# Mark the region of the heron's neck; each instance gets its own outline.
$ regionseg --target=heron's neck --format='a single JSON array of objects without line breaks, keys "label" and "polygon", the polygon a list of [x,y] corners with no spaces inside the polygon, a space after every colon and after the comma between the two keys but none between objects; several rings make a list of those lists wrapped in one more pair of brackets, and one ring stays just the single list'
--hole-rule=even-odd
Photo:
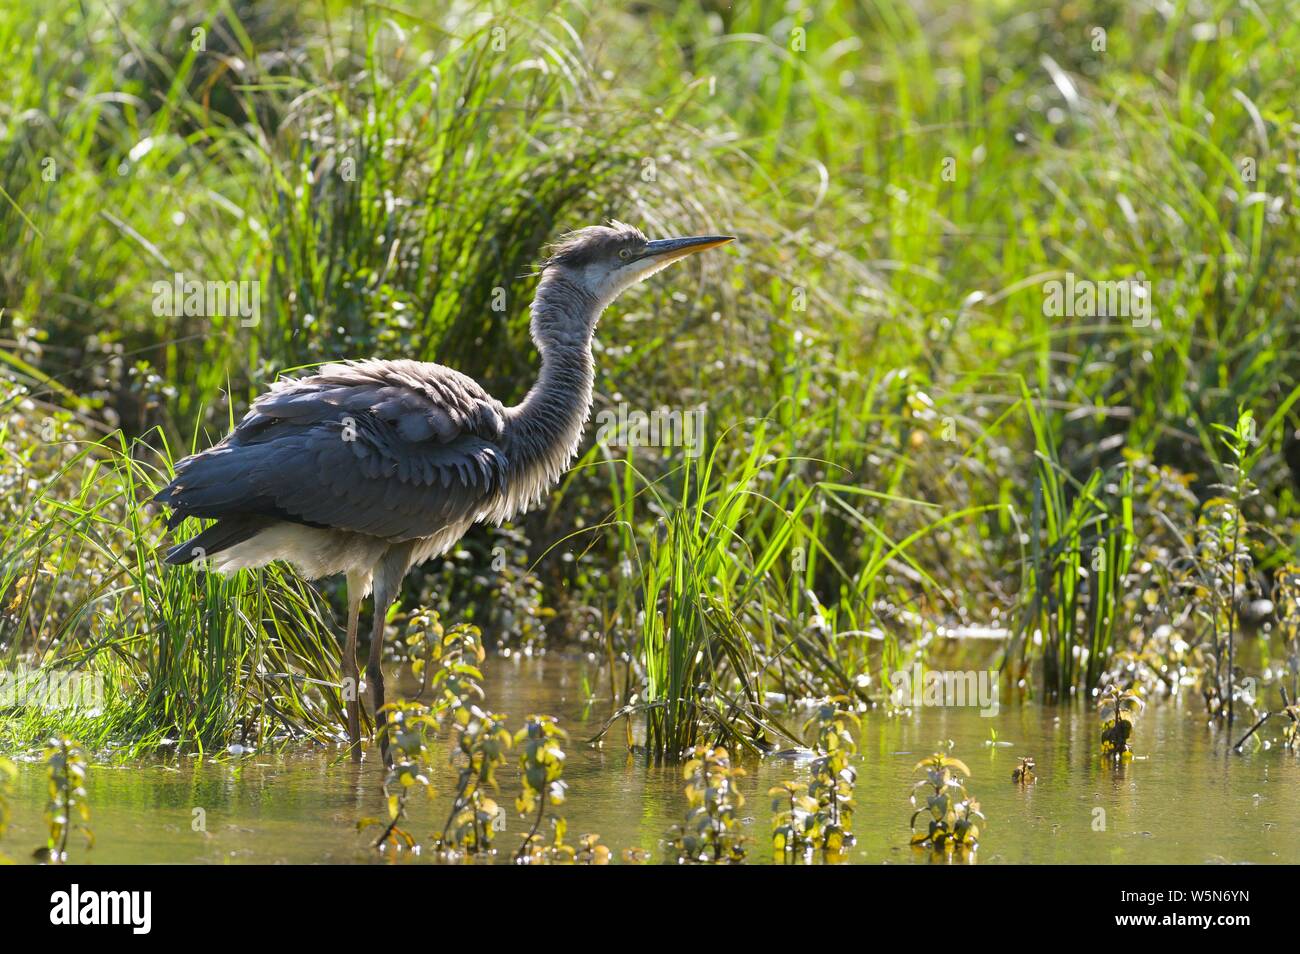
[{"label": "heron's neck", "polygon": [[576,454],[591,407],[594,372],[591,344],[596,322],[605,304],[557,274],[546,274],[542,279],[532,306],[531,333],[541,355],[540,376],[521,403],[506,410],[505,443],[511,471],[513,512],[530,507],[566,470]]}]

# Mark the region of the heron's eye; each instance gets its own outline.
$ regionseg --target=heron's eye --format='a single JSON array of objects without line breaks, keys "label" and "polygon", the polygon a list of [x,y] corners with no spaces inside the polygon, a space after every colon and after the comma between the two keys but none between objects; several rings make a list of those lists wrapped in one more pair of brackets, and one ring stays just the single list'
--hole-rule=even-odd
[{"label": "heron's eye", "polygon": [[627,248],[624,248],[619,251],[619,258],[626,260],[631,257],[631,250]]}]

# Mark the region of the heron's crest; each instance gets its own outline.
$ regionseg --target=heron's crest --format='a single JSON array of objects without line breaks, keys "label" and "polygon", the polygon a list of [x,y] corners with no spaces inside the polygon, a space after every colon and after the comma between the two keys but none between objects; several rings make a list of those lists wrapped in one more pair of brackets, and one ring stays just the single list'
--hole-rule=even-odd
[{"label": "heron's crest", "polygon": [[611,218],[606,225],[589,226],[566,233],[548,248],[548,255],[540,264],[542,268],[557,264],[575,268],[580,268],[600,258],[615,255],[622,247],[645,245],[647,237],[636,227]]}]

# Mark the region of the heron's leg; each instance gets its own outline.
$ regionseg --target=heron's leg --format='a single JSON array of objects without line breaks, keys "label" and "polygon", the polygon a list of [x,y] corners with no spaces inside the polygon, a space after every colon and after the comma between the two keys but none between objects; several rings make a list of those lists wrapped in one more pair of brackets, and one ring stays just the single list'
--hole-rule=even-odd
[{"label": "heron's leg", "polygon": [[367,670],[367,679],[370,686],[372,705],[376,729],[385,766],[391,766],[391,759],[386,731],[385,688],[381,664],[386,617],[389,609],[399,590],[401,582],[410,564],[413,545],[404,543],[391,548],[374,571],[374,610],[371,641]]},{"label": "heron's leg", "polygon": [[360,607],[364,586],[364,582],[349,573],[347,585],[348,613],[348,627],[342,662],[342,669],[344,677],[344,698],[347,717],[350,752],[353,761],[361,761],[359,706],[359,675],[357,661],[357,647]]},{"label": "heron's leg", "polygon": [[385,766],[391,766],[386,728],[387,717],[384,711],[385,699],[385,688],[381,663],[385,624],[387,613],[391,600],[386,601],[381,607],[377,593],[367,670],[367,680],[369,684],[376,732]]}]

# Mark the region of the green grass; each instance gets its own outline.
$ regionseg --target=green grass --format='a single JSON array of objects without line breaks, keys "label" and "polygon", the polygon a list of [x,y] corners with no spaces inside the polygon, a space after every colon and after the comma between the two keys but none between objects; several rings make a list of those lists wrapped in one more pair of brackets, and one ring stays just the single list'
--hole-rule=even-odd
[{"label": "green grass", "polygon": [[[1143,648],[1155,615],[1188,624],[1177,586],[1162,584],[1158,613],[1140,595],[1195,535],[1200,505],[1226,477],[1216,430],[1249,408],[1262,423],[1247,468],[1260,492],[1248,502],[1253,593],[1268,593],[1274,569],[1296,560],[1296,496],[1287,458],[1296,424],[1297,103],[1293,58],[1300,30],[1283,2],[1191,8],[992,0],[962,7],[813,0],[800,13],[766,0],[627,5],[493,4],[474,13],[376,5],[133,2],[10,4],[0,14],[12,82],[0,119],[0,346],[9,375],[1,641],[8,664],[102,665],[128,700],[86,738],[225,740],[244,732],[322,737],[337,716],[330,629],[333,588],[310,589],[276,570],[221,583],[157,568],[160,527],[138,504],[169,466],[168,448],[208,443],[279,372],[333,358],[377,354],[437,359],[475,375],[508,403],[526,392],[536,360],[526,337],[531,265],[557,232],[613,215],[661,234],[725,230],[742,238],[730,251],[671,270],[618,302],[598,334],[598,406],[708,408],[708,454],[593,447],[547,508],[520,523],[557,626],[609,659],[614,702],[641,704],[652,751],[670,757],[699,737],[775,734],[767,693],[877,700],[894,666],[955,657],[939,630],[974,622],[1008,629],[1008,677],[1047,698],[1097,687],[1112,653]],[[155,317],[152,286],[177,271],[202,279],[260,281],[261,324]],[[1070,273],[1086,281],[1149,280],[1153,318],[1049,316],[1044,284]],[[411,579],[408,604],[447,580],[436,571]],[[465,572],[482,575],[489,548],[479,537]],[[59,442],[40,432],[59,413]],[[79,464],[58,448],[78,440]]]},{"label": "green grass", "polygon": [[1021,591],[1025,600],[1010,656],[1027,657],[1026,638],[1036,632],[1042,636],[1041,683],[1046,696],[1060,701],[1076,689],[1096,690],[1113,645],[1115,634],[1127,612],[1123,604],[1135,547],[1133,475],[1124,465],[1109,473],[1096,469],[1082,483],[1070,476],[1057,456],[1057,445],[1050,426],[1026,395],[1025,406],[1035,435],[1036,481],[1030,514],[1029,551],[1025,564],[1026,576]]},{"label": "green grass", "polygon": [[[10,632],[6,670],[23,663],[45,675],[71,674],[102,680],[102,700],[70,711],[24,705],[4,726],[4,738],[28,746],[53,731],[72,732],[89,744],[145,749],[164,743],[199,751],[233,741],[253,747],[284,740],[330,740],[339,719],[337,648],[331,635],[332,613],[312,588],[278,569],[229,577],[163,568],[157,514],[143,506],[171,471],[171,459],[119,438],[115,446],[110,442],[69,450],[66,465],[31,493],[22,512],[14,514],[0,542],[0,595]],[[40,656],[19,653],[25,645],[44,651]]]}]

